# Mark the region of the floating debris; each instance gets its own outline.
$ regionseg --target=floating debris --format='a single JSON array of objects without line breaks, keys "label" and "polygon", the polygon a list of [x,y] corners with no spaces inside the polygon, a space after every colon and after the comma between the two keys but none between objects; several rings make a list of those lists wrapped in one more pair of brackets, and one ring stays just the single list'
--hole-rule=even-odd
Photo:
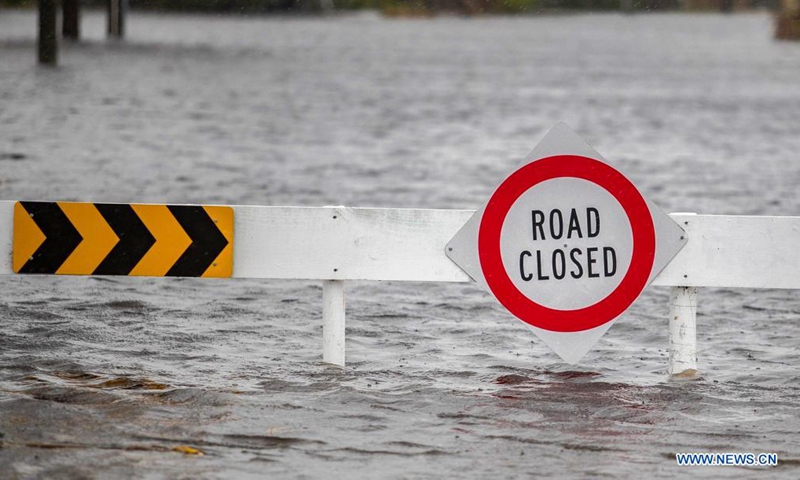
[{"label": "floating debris", "polygon": [[205,453],[200,450],[190,446],[183,445],[181,446],[174,446],[171,451],[187,454],[185,455],[190,455],[203,456]]}]

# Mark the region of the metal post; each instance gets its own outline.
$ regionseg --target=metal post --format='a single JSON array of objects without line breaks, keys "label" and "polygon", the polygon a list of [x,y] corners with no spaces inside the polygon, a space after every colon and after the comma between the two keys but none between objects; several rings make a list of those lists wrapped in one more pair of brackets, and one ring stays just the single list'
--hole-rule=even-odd
[{"label": "metal post", "polygon": [[323,362],[345,367],[345,307],[344,282],[337,280],[325,280],[323,283]]},{"label": "metal post", "polygon": [[674,376],[693,378],[698,377],[696,350],[696,323],[697,287],[671,287],[670,292],[670,300],[669,335],[670,339],[669,354],[669,375]]},{"label": "metal post", "polygon": [[114,37],[121,38],[124,36],[125,24],[125,17],[127,9],[127,0],[108,0],[108,35]]},{"label": "metal post", "polygon": [[56,34],[56,21],[57,13],[55,0],[39,0],[38,6],[39,10],[38,29],[38,63],[53,66],[57,64],[58,50],[58,42]]},{"label": "metal post", "polygon": [[62,0],[63,19],[62,20],[62,36],[73,40],[78,40],[80,36],[80,0]]}]

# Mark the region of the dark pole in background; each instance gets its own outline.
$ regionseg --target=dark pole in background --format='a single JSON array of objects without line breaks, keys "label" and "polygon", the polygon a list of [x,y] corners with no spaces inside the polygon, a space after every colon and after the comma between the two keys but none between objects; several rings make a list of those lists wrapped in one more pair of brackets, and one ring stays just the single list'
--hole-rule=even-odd
[{"label": "dark pole in background", "polygon": [[64,37],[69,39],[78,40],[80,36],[80,0],[62,0],[63,15],[62,34]]},{"label": "dark pole in background", "polygon": [[39,10],[38,39],[38,63],[46,65],[57,65],[58,47],[56,32],[56,20],[57,16],[56,5],[56,0],[39,0],[38,5]]},{"label": "dark pole in background", "polygon": [[124,36],[125,16],[127,8],[127,0],[108,0],[108,35],[114,37],[120,38]]}]

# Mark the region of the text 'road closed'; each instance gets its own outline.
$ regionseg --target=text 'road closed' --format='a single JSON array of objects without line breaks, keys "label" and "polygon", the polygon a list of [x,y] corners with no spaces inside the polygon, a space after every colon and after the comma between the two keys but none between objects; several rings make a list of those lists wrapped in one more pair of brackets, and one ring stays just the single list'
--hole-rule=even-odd
[{"label": "text 'road closed'", "polygon": [[569,277],[574,279],[589,278],[612,277],[617,274],[617,256],[614,247],[607,245],[571,247],[565,242],[562,248],[536,248],[546,240],[571,240],[596,238],[600,235],[601,225],[601,216],[598,208],[588,207],[580,210],[573,208],[568,210],[554,209],[547,211],[531,210],[531,248],[522,250],[519,255],[519,274],[521,279],[526,282],[534,280],[540,281],[561,280]]}]

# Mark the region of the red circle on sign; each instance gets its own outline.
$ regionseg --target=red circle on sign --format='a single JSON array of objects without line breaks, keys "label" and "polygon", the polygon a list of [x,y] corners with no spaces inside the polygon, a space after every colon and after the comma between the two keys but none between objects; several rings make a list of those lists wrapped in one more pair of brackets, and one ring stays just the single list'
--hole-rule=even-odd
[{"label": "red circle on sign", "polygon": [[[572,155],[558,155],[537,160],[517,170],[500,185],[487,203],[481,220],[478,237],[478,251],[482,271],[487,284],[494,295],[503,306],[519,319],[535,327],[557,332],[578,332],[598,327],[616,318],[629,307],[645,287],[653,266],[655,254],[655,232],[652,217],[644,199],[632,183],[620,173],[605,163],[587,157]],[[507,215],[512,206],[521,195],[541,182],[562,177],[572,177],[592,182],[609,192],[623,208],[630,222],[633,239],[632,257],[627,272],[616,289],[603,299],[592,305],[580,309],[568,310],[553,309],[537,303],[525,296],[514,284],[507,273],[502,260],[500,244],[501,231]]]}]

